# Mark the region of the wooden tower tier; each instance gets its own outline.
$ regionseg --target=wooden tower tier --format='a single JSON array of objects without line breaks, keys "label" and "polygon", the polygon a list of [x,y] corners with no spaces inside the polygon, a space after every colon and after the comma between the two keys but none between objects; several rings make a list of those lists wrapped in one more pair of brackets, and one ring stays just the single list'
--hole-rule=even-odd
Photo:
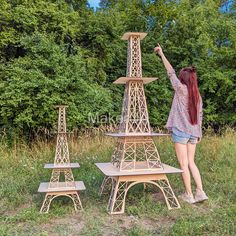
[{"label": "wooden tower tier", "polygon": [[144,89],[144,85],[156,80],[158,78],[150,78],[142,77],[142,68],[140,42],[146,35],[146,33],[130,32],[124,34],[122,40],[128,40],[127,72],[126,77],[122,77],[113,82],[116,84],[125,84],[125,88],[122,111],[122,115],[118,133],[107,133],[107,135],[118,138],[117,143],[110,163],[96,163],[96,165],[105,176],[100,189],[100,194],[104,194],[110,191],[110,196],[107,209],[110,214],[124,214],[126,197],[129,190],[134,185],[142,183],[155,185],[161,190],[165,198],[168,209],[181,208],[168,180],[167,174],[181,173],[183,171],[162,163],[157,149],[153,140],[153,136],[165,136],[170,134],[153,133],[150,126],[146,100]]},{"label": "wooden tower tier", "polygon": [[146,169],[159,168],[163,168],[161,163],[159,154],[157,149],[152,138],[150,137],[125,137],[123,138],[119,138],[114,152],[112,156],[112,164],[121,170],[133,170]]},{"label": "wooden tower tier", "polygon": [[127,72],[126,77],[122,77],[113,82],[116,84],[125,84],[125,88],[122,111],[121,120],[118,134],[106,134],[111,136],[118,137],[116,148],[112,157],[112,164],[121,170],[128,170],[151,169],[155,168],[159,169],[163,169],[159,154],[152,138],[154,136],[162,136],[164,134],[152,133],[151,130],[145,94],[144,89],[144,85],[156,80],[157,78],[142,77],[142,68],[141,55],[140,42],[146,35],[146,33],[137,33],[131,32],[123,35],[122,40],[128,40]]},{"label": "wooden tower tier", "polygon": [[45,198],[40,211],[42,213],[47,213],[49,210],[51,202],[53,199],[59,196],[66,196],[71,198],[74,204],[74,207],[76,211],[83,208],[79,196],[79,191],[85,190],[85,187],[83,181],[75,181],[72,171],[73,168],[78,168],[80,167],[79,163],[70,163],[69,151],[67,138],[66,123],[66,106],[56,106],[59,110],[58,117],[58,121],[57,140],[55,156],[53,164],[45,164],[44,169],[52,169],[52,172],[50,182],[41,183],[39,187],[38,192],[46,193]]}]

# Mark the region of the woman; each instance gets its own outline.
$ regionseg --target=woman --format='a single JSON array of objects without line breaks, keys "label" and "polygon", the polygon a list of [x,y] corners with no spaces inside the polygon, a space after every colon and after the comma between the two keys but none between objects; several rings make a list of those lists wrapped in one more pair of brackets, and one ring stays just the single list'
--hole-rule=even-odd
[{"label": "woman", "polygon": [[[201,178],[199,171],[194,160],[196,145],[201,139],[202,135],[201,124],[202,126],[202,100],[198,88],[196,71],[194,67],[186,67],[181,70],[178,79],[173,68],[165,56],[160,45],[154,48],[154,50],[161,58],[166,69],[175,93],[171,109],[166,126],[171,131],[177,157],[182,170],[183,170],[182,176],[185,188],[185,193],[179,196],[181,199],[189,203],[194,203],[203,201],[209,199],[203,190]],[[196,184],[196,192],[194,197],[193,195],[191,185],[191,180],[190,171]]]}]

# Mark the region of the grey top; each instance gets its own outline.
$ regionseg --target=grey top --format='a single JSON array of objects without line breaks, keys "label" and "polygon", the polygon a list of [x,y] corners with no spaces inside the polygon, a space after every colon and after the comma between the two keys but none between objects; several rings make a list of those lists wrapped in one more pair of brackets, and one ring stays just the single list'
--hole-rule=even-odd
[{"label": "grey top", "polygon": [[174,70],[169,70],[171,71],[167,71],[169,77],[173,88],[175,91],[174,97],[172,102],[171,111],[170,111],[167,123],[165,127],[171,131],[172,131],[172,128],[176,128],[181,131],[193,136],[201,138],[202,136],[202,100],[200,96],[200,99],[198,117],[198,123],[194,125],[191,124],[189,120],[188,105],[188,93],[187,86],[181,83],[179,79],[177,77]]}]

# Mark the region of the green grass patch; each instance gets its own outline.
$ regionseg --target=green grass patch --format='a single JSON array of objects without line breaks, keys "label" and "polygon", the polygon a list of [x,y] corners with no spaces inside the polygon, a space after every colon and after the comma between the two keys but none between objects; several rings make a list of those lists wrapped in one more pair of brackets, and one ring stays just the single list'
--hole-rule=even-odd
[{"label": "green grass patch", "polygon": [[[109,195],[99,196],[98,191],[104,176],[96,167],[94,163],[110,161],[116,140],[105,137],[82,137],[76,140],[69,140],[70,146],[71,161],[80,163],[81,168],[74,170],[74,176],[76,180],[83,180],[86,186],[86,191],[80,193],[81,200],[84,207],[84,212],[75,213],[70,198],[57,197],[52,203],[49,214],[39,214],[44,195],[36,192],[41,181],[49,181],[52,171],[43,169],[44,163],[52,163],[54,159],[54,143],[39,142],[33,143],[30,147],[20,142],[9,148],[3,140],[0,144],[0,221],[0,235],[120,235],[200,235],[236,235],[235,223],[236,215],[236,195],[235,188],[236,176],[235,172],[236,160],[236,132],[229,130],[220,136],[212,134],[206,135],[198,146],[196,156],[196,162],[199,167],[202,177],[205,190],[209,196],[209,201],[202,204],[189,205],[180,201],[181,209],[168,211],[164,201],[157,187],[148,184],[145,189],[143,184],[136,185],[130,189],[127,197],[125,215],[108,215],[106,209]],[[175,156],[173,145],[168,137],[154,139],[159,151],[163,162],[178,167],[177,160]],[[176,195],[183,191],[182,177],[178,174],[168,176]]]}]

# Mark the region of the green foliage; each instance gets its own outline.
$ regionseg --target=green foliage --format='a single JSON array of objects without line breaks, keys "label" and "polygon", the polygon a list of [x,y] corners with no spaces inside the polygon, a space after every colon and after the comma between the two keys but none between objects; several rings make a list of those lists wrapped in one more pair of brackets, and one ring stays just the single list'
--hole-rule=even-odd
[{"label": "green foliage", "polygon": [[236,55],[235,51],[236,45],[235,35],[236,36],[235,20],[228,15],[220,13],[218,9],[218,2],[210,0],[197,4],[193,7],[189,1],[182,1],[180,5],[180,9],[186,8],[186,12],[180,12],[177,20],[166,30],[167,44],[167,50],[175,54],[170,56],[177,69],[189,64],[193,64],[198,68],[199,84],[204,101],[205,111],[205,123],[209,123],[221,125],[227,123],[235,123],[236,116],[235,116],[236,88],[235,82],[236,78],[235,62]]},{"label": "green foliage", "polygon": [[[50,128],[50,125],[54,123],[55,118],[54,105],[59,104],[65,104],[70,106],[70,123],[72,126],[87,125],[87,114],[91,112],[103,114],[109,111],[111,103],[109,93],[90,78],[87,78],[86,60],[82,56],[82,51],[79,47],[76,54],[67,56],[64,52],[63,46],[55,44],[53,38],[40,34],[35,34],[21,39],[20,44],[27,52],[26,56],[17,58],[12,62],[5,65],[0,86],[1,88],[1,107],[2,125],[8,125],[12,120],[14,126],[21,128],[40,127]],[[104,101],[109,106],[103,106]]]},{"label": "green foliage", "polygon": [[109,0],[101,1],[101,7],[94,13],[89,7],[86,0],[68,0],[48,1],[16,0],[12,1],[0,0],[0,106],[0,126],[9,132],[23,131],[27,134],[44,129],[51,129],[57,118],[53,106],[57,104],[66,104],[70,107],[68,111],[69,126],[75,128],[96,126],[100,123],[90,124],[89,114],[100,116],[109,114],[113,116],[120,114],[124,87],[111,84],[115,79],[125,75],[126,63],[126,42],[120,40],[120,36],[127,31],[145,31],[149,33],[142,43],[143,61],[143,76],[157,76],[159,80],[146,86],[146,92],[152,125],[163,127],[167,119],[171,104],[173,92],[160,59],[153,53],[153,49],[157,42],[161,43],[167,56],[177,71],[186,66],[193,64],[198,68],[199,83],[204,105],[204,125],[213,125],[217,127],[227,124],[236,124],[235,108],[236,104],[236,90],[235,86],[236,76],[235,64],[236,54],[236,36],[234,0],[232,10],[225,13],[219,10],[226,1],[200,0],[163,1],[139,0],[140,1]]}]

